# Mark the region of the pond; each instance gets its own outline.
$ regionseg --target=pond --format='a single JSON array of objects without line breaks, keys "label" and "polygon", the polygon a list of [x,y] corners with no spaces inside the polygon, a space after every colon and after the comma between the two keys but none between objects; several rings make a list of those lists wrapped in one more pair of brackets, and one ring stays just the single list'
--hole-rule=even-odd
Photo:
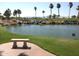
[{"label": "pond", "polygon": [[[77,25],[24,25],[24,24],[20,26],[19,25],[15,26],[10,26],[6,27],[7,29],[7,31],[14,33],[26,35],[30,35],[41,36],[47,36],[52,37],[65,38],[73,38],[78,39],[79,37],[79,26]],[[72,33],[75,33],[75,36],[72,36]]]}]

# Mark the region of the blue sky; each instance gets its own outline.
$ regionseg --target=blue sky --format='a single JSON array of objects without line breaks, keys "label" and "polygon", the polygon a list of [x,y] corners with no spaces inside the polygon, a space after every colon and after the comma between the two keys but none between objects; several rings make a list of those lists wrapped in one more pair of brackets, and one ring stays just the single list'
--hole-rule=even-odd
[{"label": "blue sky", "polygon": [[[45,16],[48,16],[50,14],[50,10],[49,6],[50,2],[0,2],[0,11],[3,15],[4,11],[8,8],[11,9],[12,13],[14,9],[21,9],[22,11],[22,12],[21,16],[24,17],[34,17],[35,15],[34,6],[38,7],[37,8],[37,15],[38,17],[42,17],[43,16],[42,11],[43,10],[45,10]],[[61,16],[66,16],[67,18],[69,10],[68,3],[69,2],[59,2],[61,4],[60,13]],[[71,15],[77,15],[77,10],[76,9],[79,4],[79,2],[73,2],[73,6],[71,10]],[[52,2],[52,3],[54,6],[54,8],[52,10],[53,13],[51,14],[58,14],[57,11],[57,10],[56,6],[58,2]]]}]

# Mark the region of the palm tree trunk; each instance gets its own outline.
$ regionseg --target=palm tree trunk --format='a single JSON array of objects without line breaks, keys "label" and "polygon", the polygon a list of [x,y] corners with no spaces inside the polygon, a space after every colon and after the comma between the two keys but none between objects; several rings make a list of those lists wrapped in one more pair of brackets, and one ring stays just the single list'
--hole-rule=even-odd
[{"label": "palm tree trunk", "polygon": [[35,11],[35,17],[36,19],[36,15],[37,13],[35,9]]},{"label": "palm tree trunk", "polygon": [[44,12],[43,14],[43,19],[44,17]]},{"label": "palm tree trunk", "polygon": [[59,7],[58,9],[58,19],[60,14],[59,11]]},{"label": "palm tree trunk", "polygon": [[17,14],[16,16],[16,21],[17,19]]},{"label": "palm tree trunk", "polygon": [[70,9],[69,7],[69,17],[67,18],[70,18],[71,7]]},{"label": "palm tree trunk", "polygon": [[50,15],[51,17],[49,18],[52,18],[52,9],[50,9]]},{"label": "palm tree trunk", "polygon": [[19,17],[20,19],[20,15],[19,13]]},{"label": "palm tree trunk", "polygon": [[18,14],[19,18],[20,20],[20,14]]}]

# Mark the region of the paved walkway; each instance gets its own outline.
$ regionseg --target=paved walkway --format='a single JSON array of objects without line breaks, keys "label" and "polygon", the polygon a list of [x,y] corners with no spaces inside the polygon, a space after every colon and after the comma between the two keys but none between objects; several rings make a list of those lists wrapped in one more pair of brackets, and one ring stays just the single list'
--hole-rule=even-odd
[{"label": "paved walkway", "polygon": [[[27,43],[30,48],[31,46],[31,49],[12,49],[12,47],[13,43],[11,42],[3,44],[0,45],[0,51],[2,56],[16,56],[21,55],[34,56],[55,56],[55,55],[48,52],[44,50],[36,45],[32,43]],[[17,44],[19,48],[20,47],[23,45],[22,42],[18,42]]]}]

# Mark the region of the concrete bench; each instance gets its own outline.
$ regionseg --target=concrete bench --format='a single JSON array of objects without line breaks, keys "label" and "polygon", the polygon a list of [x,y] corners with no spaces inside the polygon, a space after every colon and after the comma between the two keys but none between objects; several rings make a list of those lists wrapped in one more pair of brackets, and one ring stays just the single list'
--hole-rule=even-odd
[{"label": "concrete bench", "polygon": [[17,48],[17,42],[23,42],[23,48],[28,48],[27,43],[28,42],[31,40],[27,39],[11,39],[11,42],[13,42],[13,47],[11,48]]}]

